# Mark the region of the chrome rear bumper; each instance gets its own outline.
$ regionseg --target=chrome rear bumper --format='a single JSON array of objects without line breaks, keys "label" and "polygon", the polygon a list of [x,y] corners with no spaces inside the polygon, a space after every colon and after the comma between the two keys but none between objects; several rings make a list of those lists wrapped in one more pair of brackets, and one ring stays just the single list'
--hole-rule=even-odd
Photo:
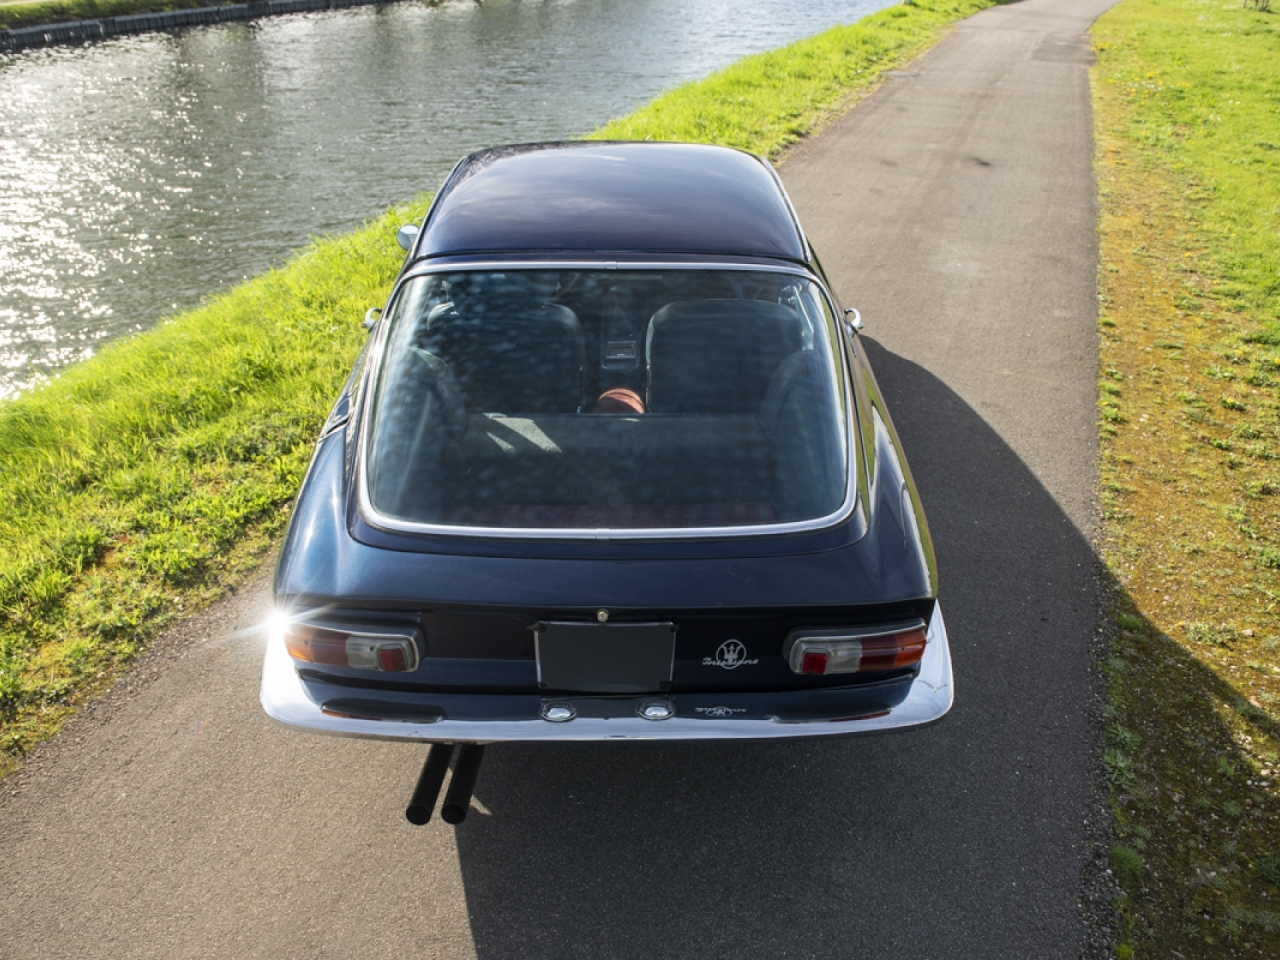
[{"label": "chrome rear bumper", "polygon": [[[522,697],[529,705],[523,716],[479,720],[453,718],[441,707],[397,705],[379,720],[362,717],[358,690],[300,676],[279,635],[269,637],[259,698],[267,715],[284,724],[331,735],[426,742],[465,742],[649,740],[777,739],[859,735],[916,727],[938,721],[953,704],[952,666],[948,641],[940,608],[935,606],[921,668],[905,699],[896,706],[859,717],[846,717],[847,708],[824,716],[820,709],[806,712],[803,719],[764,715],[734,717],[744,711],[730,706],[684,706],[681,693],[629,699],[586,697],[550,698]],[[636,708],[655,701],[669,705],[673,715],[655,721],[641,716]],[[550,705],[568,705],[576,715],[566,722],[543,719]],[[488,695],[513,702],[516,698]]]}]

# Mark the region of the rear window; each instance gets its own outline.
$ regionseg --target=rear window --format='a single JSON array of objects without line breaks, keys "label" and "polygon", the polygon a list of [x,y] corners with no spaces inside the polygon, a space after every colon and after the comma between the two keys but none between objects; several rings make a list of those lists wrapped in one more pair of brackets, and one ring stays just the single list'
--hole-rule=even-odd
[{"label": "rear window", "polygon": [[690,530],[811,521],[830,516],[844,504],[849,470],[844,407],[831,310],[817,285],[804,277],[766,270],[614,269],[436,273],[407,280],[393,306],[371,412],[366,461],[368,503],[381,517],[410,524],[513,530]]}]

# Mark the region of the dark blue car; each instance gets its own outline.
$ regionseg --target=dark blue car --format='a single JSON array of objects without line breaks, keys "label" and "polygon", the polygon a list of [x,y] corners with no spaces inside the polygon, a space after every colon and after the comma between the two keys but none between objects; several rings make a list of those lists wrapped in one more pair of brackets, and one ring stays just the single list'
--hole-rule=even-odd
[{"label": "dark blue car", "polygon": [[[288,724],[328,733],[452,744],[556,740],[783,738],[857,734],[915,726],[943,717],[952,704],[952,675],[930,540],[916,491],[857,334],[858,314],[841,310],[772,167],[754,155],[710,146],[642,143],[549,143],[487,149],[463,159],[442,186],[422,226],[400,230],[409,256],[325,429],[296,504],[275,577],[276,608],[260,695],[267,714]],[[475,748],[460,755],[453,782],[467,796],[480,757]],[[449,755],[442,749],[424,774],[428,817]]]}]

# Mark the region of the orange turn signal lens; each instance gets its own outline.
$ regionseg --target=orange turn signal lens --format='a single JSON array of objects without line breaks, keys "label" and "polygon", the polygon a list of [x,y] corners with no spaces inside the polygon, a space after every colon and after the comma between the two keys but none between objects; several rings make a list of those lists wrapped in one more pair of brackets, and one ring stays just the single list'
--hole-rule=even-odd
[{"label": "orange turn signal lens", "polygon": [[861,670],[889,670],[913,666],[921,661],[927,642],[926,630],[922,626],[916,629],[898,632],[887,636],[880,636],[864,639],[862,643],[862,655]]}]

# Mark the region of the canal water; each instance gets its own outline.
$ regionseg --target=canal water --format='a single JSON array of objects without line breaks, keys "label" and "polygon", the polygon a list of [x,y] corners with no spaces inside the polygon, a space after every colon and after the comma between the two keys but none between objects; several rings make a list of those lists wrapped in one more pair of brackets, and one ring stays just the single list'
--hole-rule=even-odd
[{"label": "canal water", "polygon": [[683,81],[698,78],[749,53],[769,49],[888,6],[893,0],[483,0],[453,0],[437,6],[411,2],[221,25],[0,56],[0,397],[7,396],[92,353],[107,339],[146,329],[171,314],[283,260],[312,237],[345,231],[387,208],[437,186],[457,158],[484,145],[579,136]]}]

